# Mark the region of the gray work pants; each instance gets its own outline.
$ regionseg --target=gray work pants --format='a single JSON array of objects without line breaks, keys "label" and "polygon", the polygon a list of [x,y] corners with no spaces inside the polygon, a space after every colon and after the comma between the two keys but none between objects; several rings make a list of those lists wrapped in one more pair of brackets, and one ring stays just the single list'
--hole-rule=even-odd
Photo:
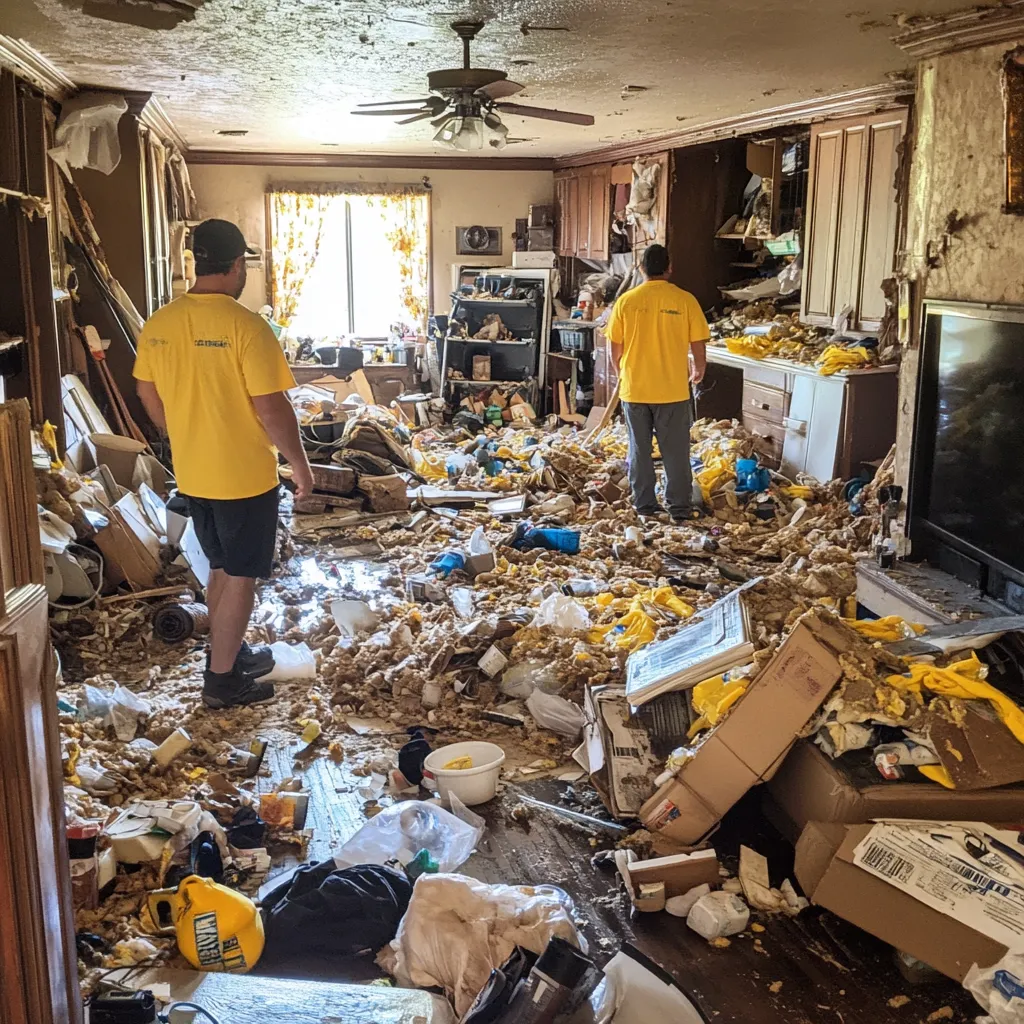
[{"label": "gray work pants", "polygon": [[644,513],[657,511],[659,507],[655,491],[656,477],[652,454],[652,438],[657,437],[666,476],[665,503],[669,512],[674,515],[686,514],[692,508],[692,478],[690,462],[690,445],[691,405],[689,401],[655,404],[622,403],[629,441],[628,460],[629,479],[635,508]]}]

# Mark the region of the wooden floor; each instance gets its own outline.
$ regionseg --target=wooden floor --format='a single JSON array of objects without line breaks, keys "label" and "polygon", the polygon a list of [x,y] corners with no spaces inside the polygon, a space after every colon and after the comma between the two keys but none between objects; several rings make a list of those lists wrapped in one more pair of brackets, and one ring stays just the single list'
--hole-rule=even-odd
[{"label": "wooden floor", "polygon": [[[946,1005],[953,1010],[952,1022],[973,1020],[978,1010],[972,999],[951,981],[919,986],[909,985],[896,969],[892,950],[827,912],[813,908],[795,919],[754,915],[766,931],[735,936],[727,949],[716,949],[688,929],[684,921],[663,913],[634,916],[616,875],[590,865],[594,852],[611,844],[605,837],[593,845],[594,834],[539,810],[526,824],[512,820],[509,811],[520,791],[557,803],[567,785],[546,780],[507,787],[503,796],[477,810],[488,820],[487,832],[476,853],[460,870],[484,881],[511,884],[556,884],[572,895],[594,958],[603,963],[628,941],[670,972],[711,1022],[767,1024],[918,1024]],[[361,802],[347,769],[321,757],[303,773],[311,794],[309,823],[315,830],[310,856],[317,861],[331,855],[363,822]],[[727,818],[715,840],[720,856],[733,868],[741,841],[768,856],[775,884],[792,875],[792,850],[760,815],[757,792],[750,794]],[[319,981],[364,982],[381,976],[370,960],[347,960],[331,977],[317,976]],[[275,773],[294,770],[286,750]],[[290,977],[305,977],[300,963],[287,968]],[[905,995],[910,1003],[892,1008],[889,1001]]]}]

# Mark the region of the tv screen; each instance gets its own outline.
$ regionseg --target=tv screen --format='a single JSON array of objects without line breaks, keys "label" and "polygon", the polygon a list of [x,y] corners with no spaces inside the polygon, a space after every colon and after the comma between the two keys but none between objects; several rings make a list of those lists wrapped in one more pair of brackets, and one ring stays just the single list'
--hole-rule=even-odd
[{"label": "tv screen", "polygon": [[960,540],[1019,571],[1024,571],[1024,321],[1024,309],[1019,314],[1021,321],[990,311],[954,313],[942,309],[928,313],[926,328],[929,365],[938,367],[934,381],[926,381],[922,401],[934,400],[934,453],[928,491],[927,520]]}]

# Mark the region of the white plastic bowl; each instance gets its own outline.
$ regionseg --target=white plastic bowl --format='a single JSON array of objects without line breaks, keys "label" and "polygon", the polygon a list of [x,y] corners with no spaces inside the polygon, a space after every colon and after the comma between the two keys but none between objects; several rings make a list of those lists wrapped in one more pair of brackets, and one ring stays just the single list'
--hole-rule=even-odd
[{"label": "white plastic bowl", "polygon": [[[436,791],[443,800],[448,800],[452,793],[468,807],[487,802],[495,796],[501,768],[505,760],[505,752],[496,744],[480,741],[467,741],[442,747],[429,754],[424,763],[424,784],[429,788]],[[474,768],[444,770],[443,765],[463,756],[471,756]]]}]

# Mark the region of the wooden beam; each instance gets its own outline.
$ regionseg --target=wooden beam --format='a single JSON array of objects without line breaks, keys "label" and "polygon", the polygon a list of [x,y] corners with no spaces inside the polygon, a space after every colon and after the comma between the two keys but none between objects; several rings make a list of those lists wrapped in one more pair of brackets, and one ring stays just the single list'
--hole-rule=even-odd
[{"label": "wooden beam", "polygon": [[241,166],[273,166],[420,169],[435,170],[481,170],[494,171],[553,170],[555,163],[554,158],[508,157],[461,157],[411,154],[407,155],[387,154],[252,152],[190,149],[184,154],[189,165],[206,164]]}]

